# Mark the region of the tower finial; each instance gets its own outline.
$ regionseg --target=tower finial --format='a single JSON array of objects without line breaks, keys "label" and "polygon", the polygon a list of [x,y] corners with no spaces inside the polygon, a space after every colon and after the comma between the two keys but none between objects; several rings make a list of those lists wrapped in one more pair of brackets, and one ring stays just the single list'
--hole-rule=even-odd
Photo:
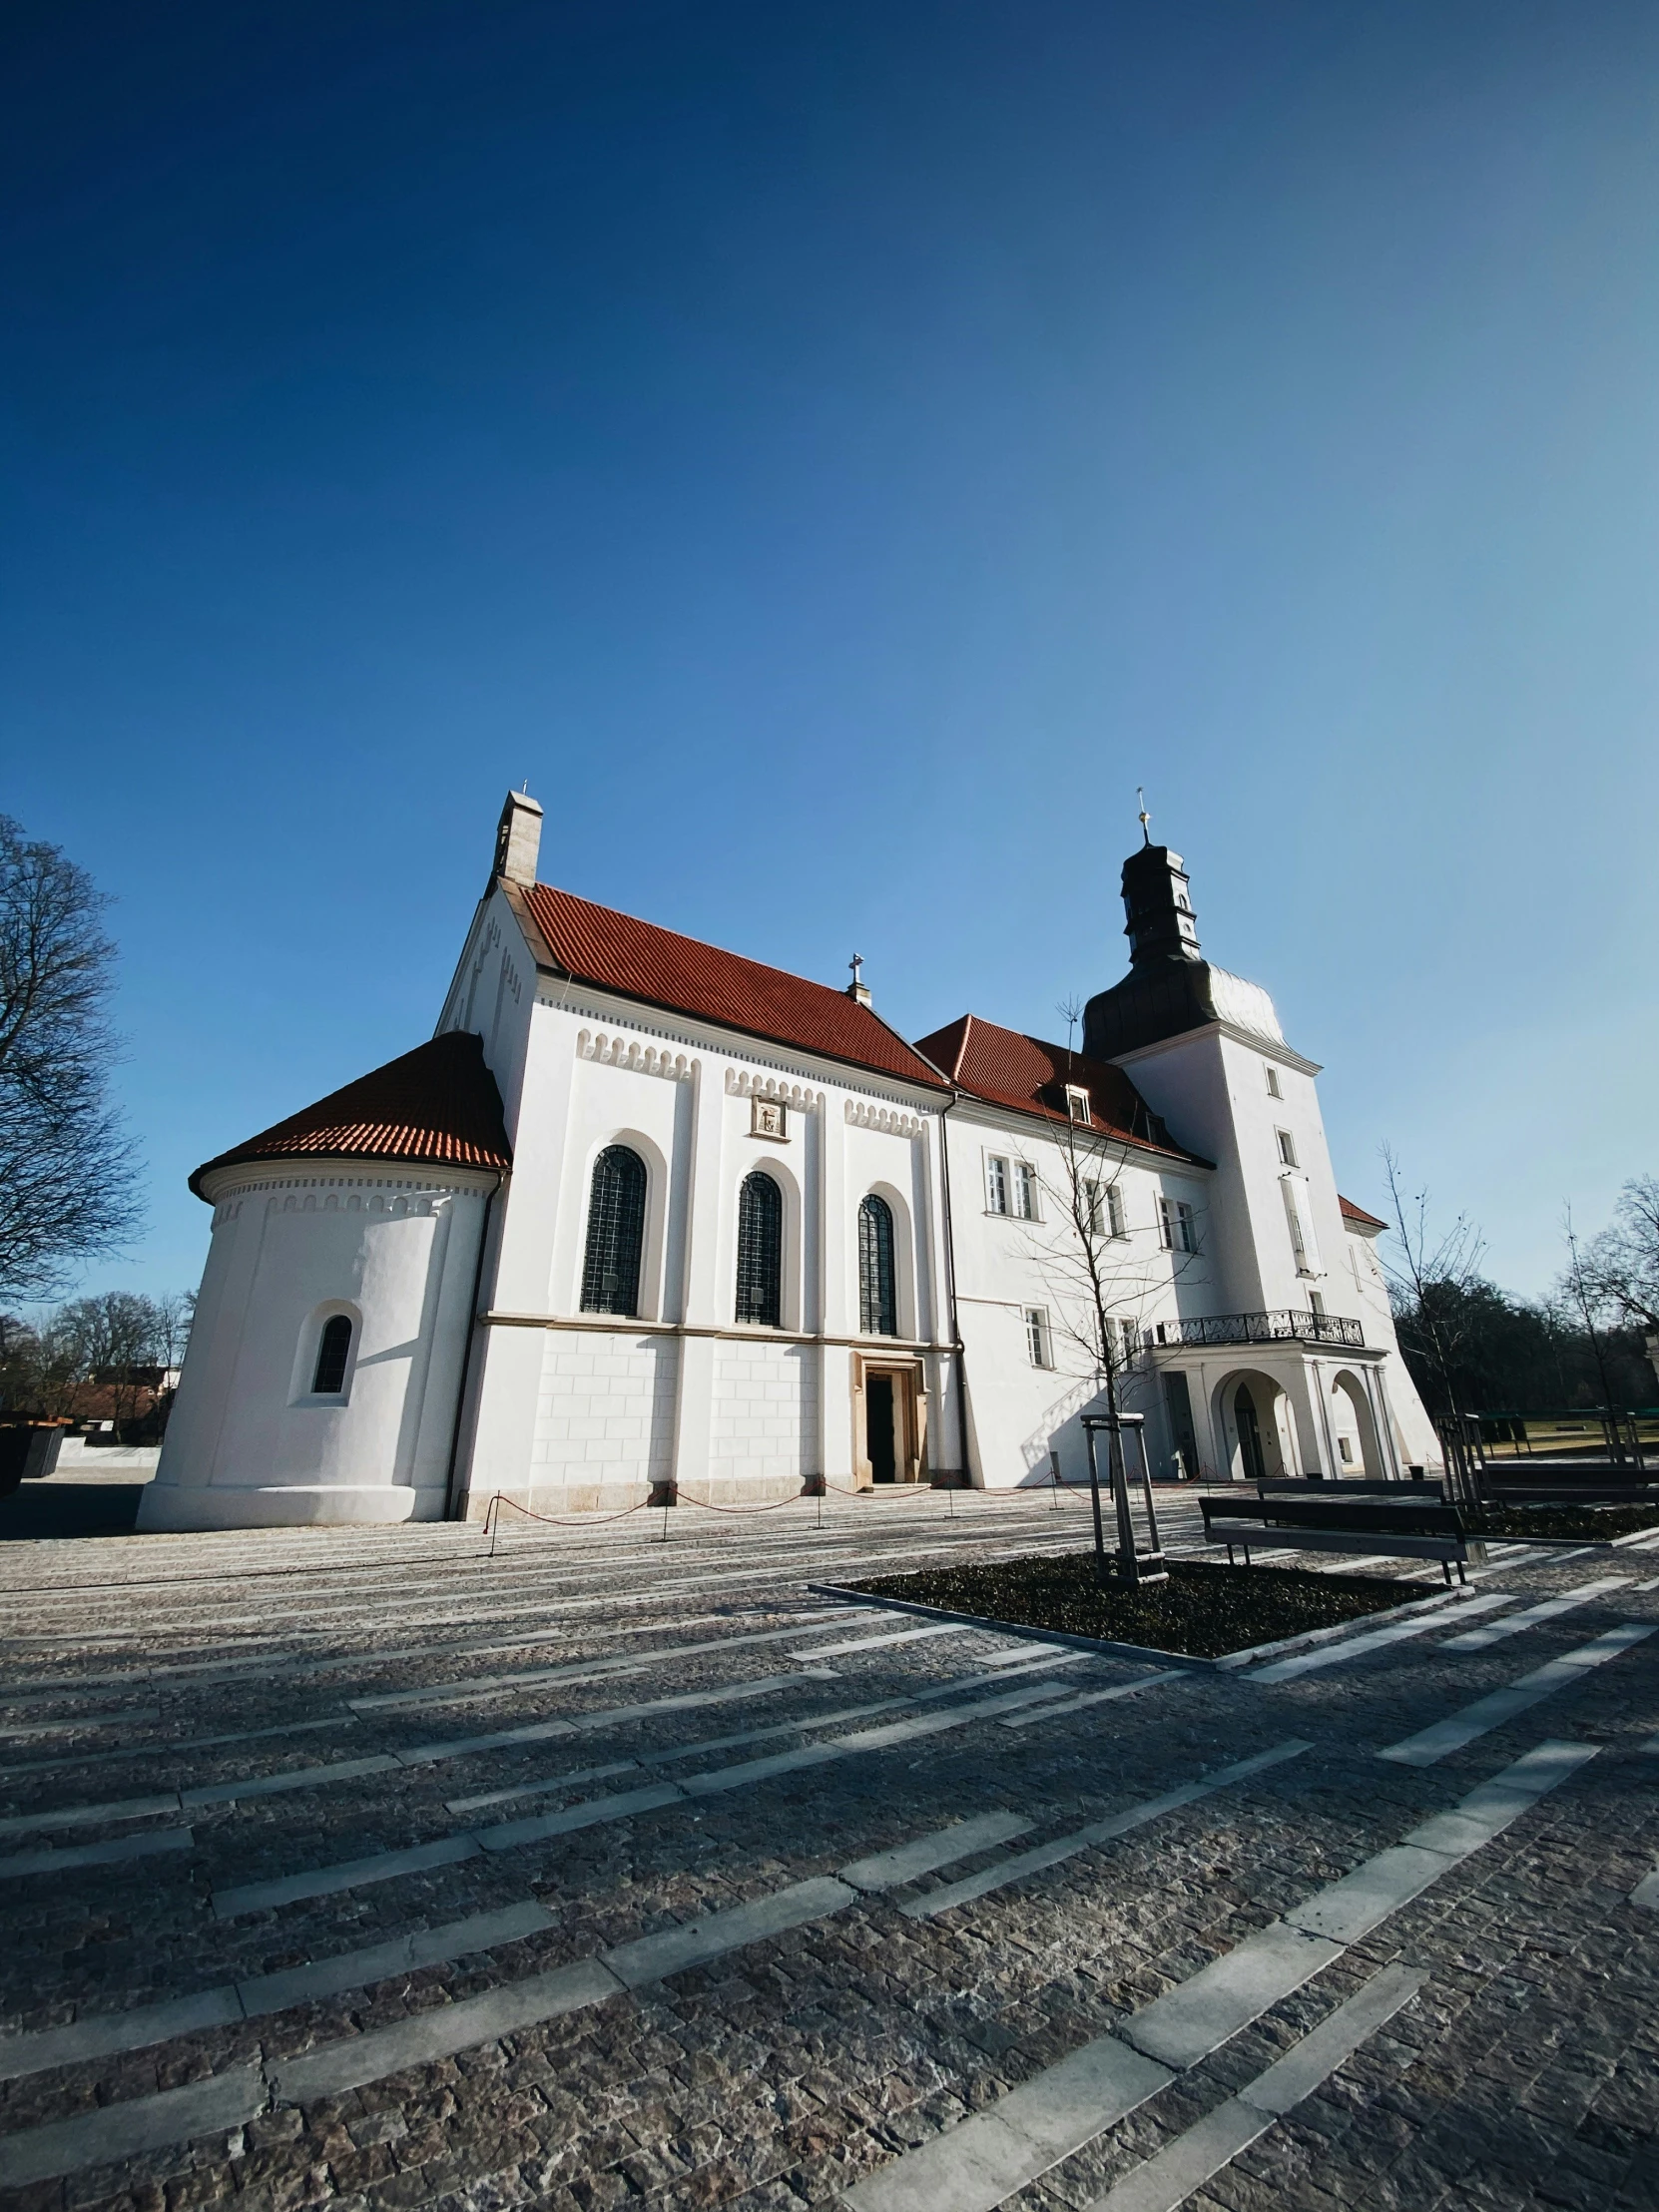
[{"label": "tower finial", "polygon": [[848,963],[852,979],[846,990],[846,995],[859,1005],[867,1006],[871,1005],[871,993],[863,982],[861,972],[863,955],[855,953]]},{"label": "tower finial", "polygon": [[1149,830],[1150,815],[1145,806],[1144,788],[1138,787],[1137,794],[1140,804],[1139,820],[1143,830],[1143,845],[1150,846],[1150,835]]}]

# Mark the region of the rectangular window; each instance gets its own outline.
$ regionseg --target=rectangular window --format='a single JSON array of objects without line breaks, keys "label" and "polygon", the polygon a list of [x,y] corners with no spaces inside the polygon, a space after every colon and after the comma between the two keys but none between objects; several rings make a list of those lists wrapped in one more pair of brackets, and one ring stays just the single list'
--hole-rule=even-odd
[{"label": "rectangular window", "polygon": [[1190,1204],[1160,1196],[1159,1203],[1160,1243],[1163,1249],[1190,1254],[1196,1250],[1196,1235],[1194,1209]]},{"label": "rectangular window", "polygon": [[1106,1195],[1107,1217],[1109,1232],[1112,1237],[1119,1238],[1126,1236],[1126,1213],[1122,1192],[1115,1183],[1107,1187]]},{"label": "rectangular window", "polygon": [[1283,1096],[1277,1069],[1270,1064],[1265,1064],[1265,1070],[1268,1094],[1276,1098]]},{"label": "rectangular window", "polygon": [[1276,1133],[1280,1158],[1283,1165],[1295,1169],[1298,1164],[1294,1140],[1290,1132],[1280,1128]]},{"label": "rectangular window", "polygon": [[1029,1358],[1032,1366],[1042,1370],[1051,1367],[1048,1344],[1047,1318],[1043,1309],[1026,1309],[1024,1315]]},{"label": "rectangular window", "polygon": [[1121,1373],[1133,1365],[1136,1348],[1136,1333],[1133,1325],[1122,1319],[1109,1316],[1105,1319],[1106,1353],[1108,1362],[1115,1372]]},{"label": "rectangular window", "polygon": [[1017,1218],[1029,1221],[1037,1220],[1037,1182],[1034,1168],[1028,1163],[1021,1161],[1014,1164],[1014,1212]]},{"label": "rectangular window", "polygon": [[1005,1215],[1009,1210],[1007,1164],[1005,1160],[994,1156],[987,1156],[986,1165],[987,1209],[994,1214]]},{"label": "rectangular window", "polygon": [[1083,1213],[1087,1232],[1092,1235],[1102,1233],[1105,1225],[1105,1193],[1102,1185],[1096,1181],[1085,1181],[1083,1185]]},{"label": "rectangular window", "polygon": [[1323,1295],[1316,1291],[1310,1291],[1310,1310],[1318,1321],[1326,1318],[1326,1307]]},{"label": "rectangular window", "polygon": [[1073,1122],[1088,1126],[1091,1121],[1091,1111],[1088,1091],[1075,1086],[1066,1086],[1066,1101],[1068,1116]]}]

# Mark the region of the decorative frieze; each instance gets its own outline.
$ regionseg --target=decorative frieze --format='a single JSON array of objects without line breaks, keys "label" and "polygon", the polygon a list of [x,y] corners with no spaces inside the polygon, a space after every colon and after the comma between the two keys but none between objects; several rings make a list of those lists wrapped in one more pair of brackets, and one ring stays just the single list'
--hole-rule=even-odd
[{"label": "decorative frieze", "polygon": [[585,1028],[578,1033],[577,1050],[580,1057],[638,1072],[660,1076],[672,1081],[686,1081],[696,1072],[697,1060],[683,1052],[677,1053],[646,1043],[642,1040],[602,1030],[592,1031]]},{"label": "decorative frieze", "polygon": [[925,1126],[923,1119],[915,1114],[877,1104],[866,1100],[848,1097],[845,1101],[845,1119],[850,1125],[911,1138],[920,1137]]},{"label": "decorative frieze", "polygon": [[821,1110],[825,1102],[825,1094],[810,1087],[751,1068],[739,1068],[728,1066],[724,1084],[729,1094],[778,1103],[802,1113]]}]

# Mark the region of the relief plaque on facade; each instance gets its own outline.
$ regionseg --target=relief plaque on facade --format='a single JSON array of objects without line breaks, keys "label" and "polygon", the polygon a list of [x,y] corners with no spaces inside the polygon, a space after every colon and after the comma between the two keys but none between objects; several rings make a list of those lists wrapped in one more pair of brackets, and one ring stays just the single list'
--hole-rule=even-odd
[{"label": "relief plaque on facade", "polygon": [[781,1102],[754,1097],[752,1101],[752,1135],[780,1141],[788,1141],[785,1106]]}]

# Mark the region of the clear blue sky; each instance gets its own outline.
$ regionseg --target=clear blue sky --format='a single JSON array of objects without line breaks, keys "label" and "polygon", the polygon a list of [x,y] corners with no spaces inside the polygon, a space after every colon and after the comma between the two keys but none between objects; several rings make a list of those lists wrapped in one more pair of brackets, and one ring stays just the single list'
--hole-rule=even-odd
[{"label": "clear blue sky", "polygon": [[967,1009],[1040,1033],[1125,965],[1117,879],[1144,781],[1158,834],[1188,855],[1206,952],[1272,989],[1292,1043],[1316,1058],[1342,1187],[1375,1206],[1384,1137],[1444,1210],[1478,1217],[1499,1280],[1532,1291],[1554,1272],[1561,1201],[1598,1223],[1625,1175],[1659,1168],[1655,1129],[1659,12],[1637,4],[902,0],[111,4],[50,0],[8,12],[0,423],[0,805],[85,863],[119,900],[126,1097],[150,1166],[153,1229],[130,1263],[92,1270],[85,1288],[194,1283],[208,1219],[183,1182],[194,1163],[428,1035],[487,865],[502,791],[527,779],[547,808],[544,877],[827,981],[859,949],[880,1010],[913,1037]]}]

